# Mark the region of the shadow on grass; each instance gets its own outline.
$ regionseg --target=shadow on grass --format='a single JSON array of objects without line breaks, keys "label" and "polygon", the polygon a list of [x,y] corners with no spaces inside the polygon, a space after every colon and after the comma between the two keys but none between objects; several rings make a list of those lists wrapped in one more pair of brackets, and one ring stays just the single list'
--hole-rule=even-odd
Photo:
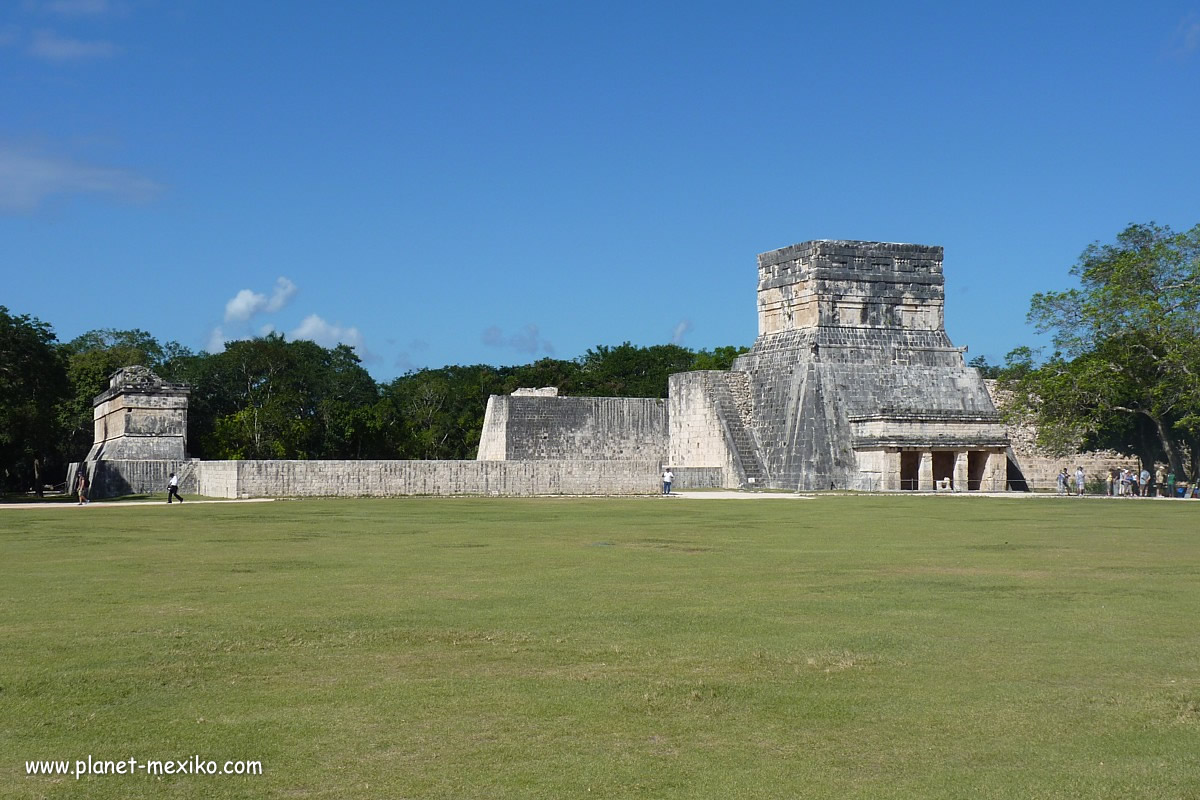
[{"label": "shadow on grass", "polygon": [[[0,495],[0,504],[40,504],[51,505],[78,504],[77,496],[73,495],[47,493],[43,498],[30,494],[6,494]],[[146,494],[132,494],[118,497],[95,499],[107,503],[134,501],[143,501],[161,498],[166,495]]]}]

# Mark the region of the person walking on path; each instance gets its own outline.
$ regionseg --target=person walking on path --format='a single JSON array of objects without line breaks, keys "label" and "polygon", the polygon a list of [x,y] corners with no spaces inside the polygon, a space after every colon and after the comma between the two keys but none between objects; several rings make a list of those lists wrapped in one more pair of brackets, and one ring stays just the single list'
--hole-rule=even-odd
[{"label": "person walking on path", "polygon": [[78,505],[81,505],[89,503],[88,495],[89,483],[87,476],[86,471],[81,469],[77,475],[76,488],[79,500]]},{"label": "person walking on path", "polygon": [[673,474],[670,468],[666,467],[662,476],[663,488],[663,495],[670,495],[671,487],[673,480]]},{"label": "person walking on path", "polygon": [[171,472],[169,476],[168,487],[168,504],[172,503],[172,497],[176,498],[181,503],[183,503],[183,499],[178,492],[178,478],[175,473]]},{"label": "person walking on path", "polygon": [[1057,476],[1058,495],[1063,495],[1067,494],[1068,476],[1067,470],[1065,466]]},{"label": "person walking on path", "polygon": [[1151,474],[1147,469],[1143,468],[1140,473],[1141,491],[1141,496],[1146,497],[1152,496],[1151,491],[1151,483],[1150,485]]},{"label": "person walking on path", "polygon": [[1085,473],[1082,466],[1077,466],[1077,469],[1075,473],[1075,480],[1077,491],[1077,496],[1084,496],[1085,478]]}]

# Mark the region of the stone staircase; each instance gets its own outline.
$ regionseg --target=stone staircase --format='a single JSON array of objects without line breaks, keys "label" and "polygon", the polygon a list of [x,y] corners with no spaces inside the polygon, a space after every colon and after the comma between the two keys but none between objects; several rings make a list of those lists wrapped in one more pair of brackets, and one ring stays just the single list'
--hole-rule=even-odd
[{"label": "stone staircase", "polygon": [[764,483],[765,471],[758,456],[757,447],[751,433],[753,418],[753,406],[748,374],[743,372],[730,372],[725,374],[719,384],[711,388],[714,397],[746,486],[759,487]]}]

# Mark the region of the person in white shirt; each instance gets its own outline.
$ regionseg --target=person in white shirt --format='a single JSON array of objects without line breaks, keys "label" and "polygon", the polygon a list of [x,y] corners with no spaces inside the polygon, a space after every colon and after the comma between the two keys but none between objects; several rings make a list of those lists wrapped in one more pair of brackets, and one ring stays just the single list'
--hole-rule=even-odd
[{"label": "person in white shirt", "polygon": [[183,499],[178,492],[178,479],[175,473],[170,473],[168,484],[168,504],[172,503],[172,497],[176,498],[181,503],[183,503]]},{"label": "person in white shirt", "polygon": [[663,487],[663,495],[670,495],[671,487],[673,480],[673,473],[669,467],[664,470],[662,477]]}]

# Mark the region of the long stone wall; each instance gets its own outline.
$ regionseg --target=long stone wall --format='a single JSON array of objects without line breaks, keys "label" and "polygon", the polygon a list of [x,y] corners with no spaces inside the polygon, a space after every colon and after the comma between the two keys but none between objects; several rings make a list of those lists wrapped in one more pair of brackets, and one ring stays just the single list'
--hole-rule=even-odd
[{"label": "long stone wall", "polygon": [[[266,460],[170,462],[129,461],[91,462],[94,499],[142,493],[166,493],[167,474],[173,471],[182,476],[180,493],[230,499],[262,497],[334,497],[436,495],[634,495],[660,492],[661,461],[597,461],[575,460],[517,461],[368,461]],[[689,484],[708,485],[713,479],[703,471],[687,477]],[[73,480],[76,464],[67,478]]]}]

